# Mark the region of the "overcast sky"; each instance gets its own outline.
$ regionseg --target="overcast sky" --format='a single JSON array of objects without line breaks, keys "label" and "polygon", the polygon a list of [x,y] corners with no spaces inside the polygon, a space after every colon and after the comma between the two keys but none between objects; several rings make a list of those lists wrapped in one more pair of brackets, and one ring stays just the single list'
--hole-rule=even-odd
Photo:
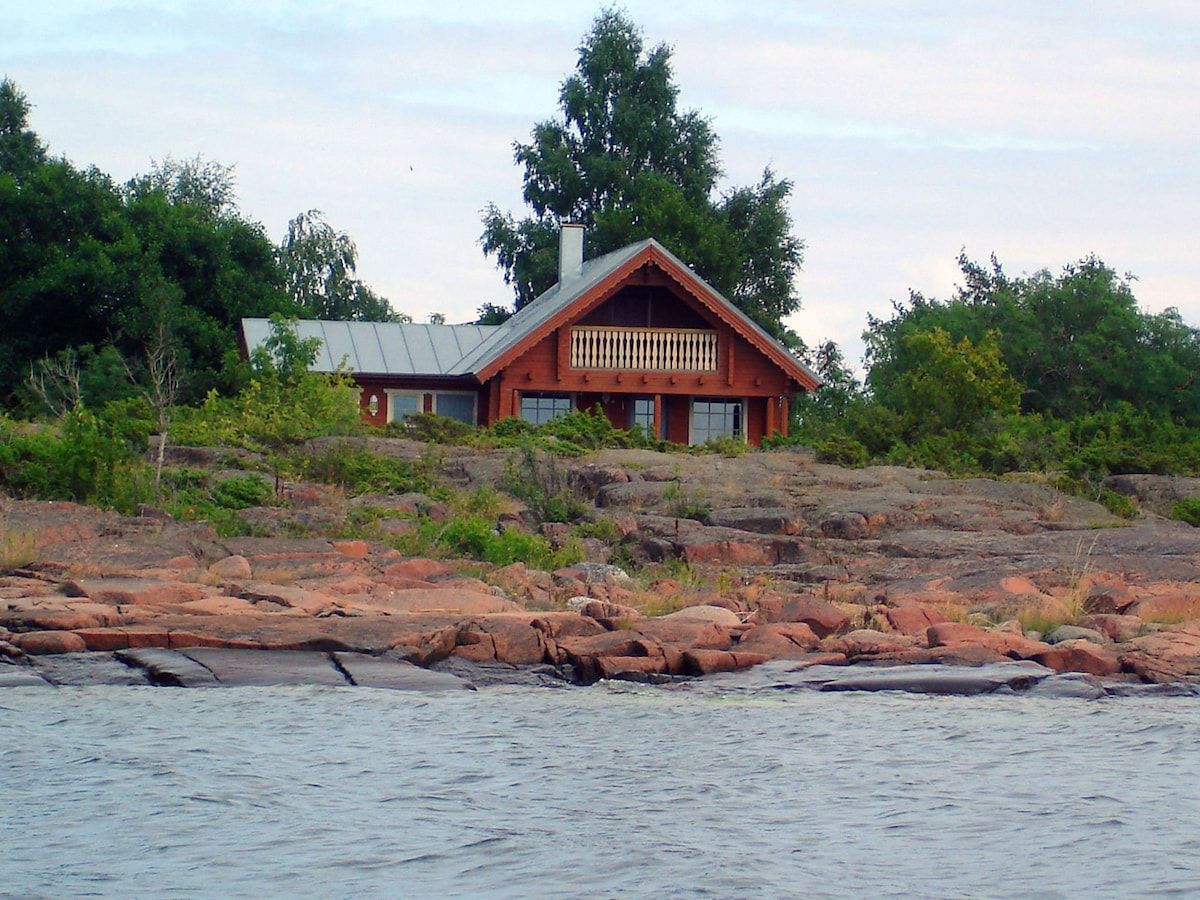
[{"label": "overcast sky", "polygon": [[[1138,278],[1134,293],[1148,312],[1176,306],[1191,325],[1200,325],[1200,5],[1191,0],[957,0],[754,0],[631,0],[621,6],[644,30],[647,44],[671,44],[681,106],[708,114],[720,139],[727,188],[755,183],[766,165],[795,184],[791,205],[795,231],[808,245],[798,287],[804,308],[790,323],[808,343],[833,337],[857,363],[868,313],[884,317],[911,289],[946,298],[960,278],[955,260],[961,249],[982,262],[994,253],[1011,275],[1061,267],[1090,253]],[[511,304],[511,291],[479,247],[480,211],[489,201],[524,215],[512,141],[527,140],[533,123],[558,115],[557,93],[601,4],[531,0],[356,0],[342,3],[293,0],[0,0],[0,71],[16,81],[33,105],[31,125],[54,153],[126,180],[167,156],[235,165],[240,208],[279,241],[291,216],[314,207],[359,244],[359,276],[418,322],[439,311],[451,322],[471,320],[482,303]]]}]

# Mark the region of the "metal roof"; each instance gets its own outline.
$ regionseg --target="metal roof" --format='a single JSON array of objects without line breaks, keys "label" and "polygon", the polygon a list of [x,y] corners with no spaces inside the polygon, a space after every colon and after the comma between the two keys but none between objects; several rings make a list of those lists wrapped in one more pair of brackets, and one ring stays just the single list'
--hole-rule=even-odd
[{"label": "metal roof", "polygon": [[[316,337],[322,342],[312,371],[333,372],[343,366],[352,373],[372,375],[460,375],[470,373],[460,365],[464,357],[494,333],[500,326],[474,325],[435,325],[431,324],[301,320],[295,323],[297,335],[302,339]],[[246,318],[241,321],[247,348],[251,350],[263,344],[272,333],[270,319]]]}]

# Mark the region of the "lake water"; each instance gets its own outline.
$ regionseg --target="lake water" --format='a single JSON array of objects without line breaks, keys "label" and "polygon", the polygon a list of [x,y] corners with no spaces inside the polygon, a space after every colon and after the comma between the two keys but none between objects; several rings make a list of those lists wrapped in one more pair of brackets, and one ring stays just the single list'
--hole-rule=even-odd
[{"label": "lake water", "polygon": [[720,681],[681,688],[604,684],[579,689],[493,688],[438,694],[309,687],[186,690],[141,687],[13,688],[0,692],[0,896],[45,897],[1017,897],[1200,896],[1200,698],[1151,696],[1092,700],[989,695],[960,697],[732,689]]}]

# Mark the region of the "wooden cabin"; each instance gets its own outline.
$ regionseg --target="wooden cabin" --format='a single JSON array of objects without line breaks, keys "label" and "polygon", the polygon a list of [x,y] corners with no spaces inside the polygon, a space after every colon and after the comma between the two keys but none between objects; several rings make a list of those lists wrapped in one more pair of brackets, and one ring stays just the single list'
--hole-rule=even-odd
[{"label": "wooden cabin", "polygon": [[[585,262],[583,226],[565,225],[561,228],[559,282],[499,326],[299,321],[299,337],[319,337],[323,343],[315,370],[333,372],[344,363],[361,389],[364,420],[381,425],[414,412],[431,412],[484,426],[515,415],[537,424],[572,410],[601,409],[617,428],[639,425],[658,437],[682,444],[695,444],[722,437],[740,438],[756,445],[771,432],[788,433],[789,397],[818,387],[819,379],[792,354],[652,238]],[[270,334],[269,319],[245,319],[242,331],[247,348],[260,345]]]}]

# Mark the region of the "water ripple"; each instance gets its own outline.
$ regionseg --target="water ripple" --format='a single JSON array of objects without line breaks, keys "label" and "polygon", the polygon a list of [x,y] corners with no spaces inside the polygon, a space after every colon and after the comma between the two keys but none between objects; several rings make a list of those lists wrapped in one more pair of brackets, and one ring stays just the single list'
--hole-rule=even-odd
[{"label": "water ripple", "polygon": [[147,688],[8,689],[0,738],[6,817],[0,823],[7,891],[30,896],[339,896],[404,894],[414,896],[929,897],[1193,896],[1200,893],[1200,844],[1191,827],[1200,817],[1200,703],[1195,698],[1118,698],[1096,702],[1040,698],[829,694],[769,687],[692,692],[616,683],[571,692],[499,688],[443,696],[321,688],[249,688],[215,693]]}]

